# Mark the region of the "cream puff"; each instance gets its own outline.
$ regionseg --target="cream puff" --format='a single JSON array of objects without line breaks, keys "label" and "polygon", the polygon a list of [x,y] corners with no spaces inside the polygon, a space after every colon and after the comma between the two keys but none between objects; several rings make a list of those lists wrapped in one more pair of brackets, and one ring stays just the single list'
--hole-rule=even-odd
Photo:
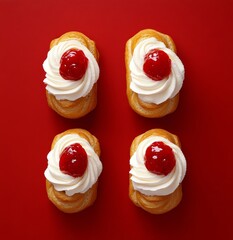
[{"label": "cream puff", "polygon": [[49,200],[60,210],[66,213],[72,213],[79,212],[90,206],[95,202],[97,195],[98,179],[102,171],[102,164],[99,158],[100,154],[100,146],[97,138],[87,131],[85,129],[71,129],[57,135],[55,137],[52,143],[51,150],[47,155],[48,165],[44,173],[46,180],[46,189]]},{"label": "cream puff", "polygon": [[130,151],[129,197],[136,206],[140,207],[146,211],[153,214],[160,214],[168,212],[177,206],[180,202],[182,198],[182,182],[186,173],[186,160],[184,155],[181,150],[179,140],[177,136],[162,129],[152,129],[138,136],[133,140]]},{"label": "cream puff", "polygon": [[82,33],[73,31],[74,32],[68,32],[56,39],[52,40],[47,57],[43,64],[43,67],[46,74],[44,81],[46,85],[46,93],[48,105],[56,112],[60,115],[66,118],[71,118],[71,119],[83,117],[95,108],[97,103],[97,81],[99,77],[99,66],[98,64],[99,54],[94,41],[90,39]]},{"label": "cream puff", "polygon": [[175,111],[178,105],[179,99],[179,92],[183,84],[184,76],[184,65],[176,54],[176,47],[171,37],[167,35],[151,29],[146,29],[139,32],[129,39],[126,44],[125,53],[126,76],[127,86],[127,96],[130,105],[135,112],[144,117],[153,118],[159,118]]}]

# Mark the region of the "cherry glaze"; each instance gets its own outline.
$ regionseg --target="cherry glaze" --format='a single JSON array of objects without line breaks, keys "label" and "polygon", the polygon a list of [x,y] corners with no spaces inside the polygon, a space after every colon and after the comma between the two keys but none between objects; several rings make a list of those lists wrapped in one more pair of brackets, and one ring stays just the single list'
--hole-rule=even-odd
[{"label": "cherry glaze", "polygon": [[60,67],[59,72],[60,70],[60,75],[66,80],[79,80],[82,78],[86,71],[88,63],[88,60],[82,50],[76,49],[70,49],[63,54],[60,61]]},{"label": "cherry glaze", "polygon": [[174,167],[176,163],[175,157],[172,148],[162,142],[153,142],[147,149],[145,155],[145,165],[148,171],[149,171],[158,175],[167,175],[171,172]]},{"label": "cherry glaze", "polygon": [[59,165],[61,171],[65,174],[67,174],[73,177],[81,177],[84,173],[87,167],[87,156],[86,152],[82,146],[78,143],[76,143],[69,146],[64,149],[60,156],[60,160]]},{"label": "cherry glaze", "polygon": [[168,76],[170,74],[171,70],[171,61],[169,57],[164,51],[156,49],[151,49],[145,56],[144,61],[143,70],[147,76],[153,80],[158,81],[162,80]]}]

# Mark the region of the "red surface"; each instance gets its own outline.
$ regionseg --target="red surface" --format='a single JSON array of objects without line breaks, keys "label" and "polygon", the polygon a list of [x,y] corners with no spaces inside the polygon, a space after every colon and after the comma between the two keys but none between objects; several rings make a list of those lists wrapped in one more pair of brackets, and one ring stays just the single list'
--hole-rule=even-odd
[{"label": "red surface", "polygon": [[[1,206],[0,223],[0,239],[63,239],[197,239],[201,236],[205,239],[227,239],[231,236],[232,214],[232,184],[233,180],[232,139],[233,130],[232,123],[232,57],[233,53],[232,14],[233,6],[232,1],[200,1],[109,1],[98,0],[81,1],[41,0],[36,2],[28,0],[0,0],[1,93],[0,144],[1,162],[0,184],[1,188],[0,202]],[[181,93],[179,106],[176,112],[161,119],[146,119],[139,116],[130,109],[126,96],[124,57],[125,41],[143,28],[153,28],[172,36],[177,46],[178,54],[186,67],[186,77]],[[180,136],[183,151],[187,158],[188,170],[183,185],[183,200],[177,208],[169,213],[157,216],[149,214],[131,204],[128,195],[129,147],[134,137],[152,128],[163,128]],[[79,30],[96,41],[100,54],[101,75],[99,80],[98,97],[98,105],[94,112],[79,120],[68,120],[61,117],[48,108],[45,96],[44,75],[42,64],[46,57],[50,41],[69,30]],[[94,206],[78,214],[69,215],[59,212],[46,197],[44,171],[47,164],[46,156],[54,136],[62,131],[76,127],[85,128],[99,138],[102,150],[101,158],[104,168],[100,180],[98,198]]]}]

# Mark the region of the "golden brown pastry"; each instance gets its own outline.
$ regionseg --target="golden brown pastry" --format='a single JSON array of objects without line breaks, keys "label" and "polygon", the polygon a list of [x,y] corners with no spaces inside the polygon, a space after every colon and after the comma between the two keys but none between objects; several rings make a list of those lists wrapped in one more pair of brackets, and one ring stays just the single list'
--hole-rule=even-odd
[{"label": "golden brown pastry", "polygon": [[182,86],[184,77],[184,66],[176,54],[176,47],[171,37],[167,35],[151,29],[145,29],[136,34],[127,41],[125,51],[126,76],[127,86],[127,96],[130,105],[135,112],[144,117],[153,118],[163,117],[164,116],[175,111],[178,105],[179,99],[179,92]]},{"label": "golden brown pastry", "polygon": [[97,138],[87,131],[83,129],[71,129],[55,136],[55,137],[52,143],[51,150],[48,155],[48,166],[45,171],[47,195],[51,202],[60,210],[66,213],[73,213],[81,211],[92,205],[96,199],[97,196],[98,180],[102,170],[102,164],[99,159],[100,153],[100,146]]},{"label": "golden brown pastry", "polygon": [[152,129],[136,137],[133,141],[130,150],[130,167],[129,192],[129,196],[133,203],[137,206],[152,214],[161,214],[169,211],[176,207],[180,202],[182,198],[182,188],[181,184],[186,172],[186,160],[180,148],[180,143],[178,137],[162,129]]},{"label": "golden brown pastry", "polygon": [[72,119],[84,116],[94,109],[97,103],[97,81],[99,77],[99,68],[98,64],[99,54],[94,41],[90,40],[87,36],[82,33],[73,31],[74,32],[68,32],[56,39],[52,40],[47,58],[43,63],[43,67],[46,73],[46,77],[44,81],[46,85],[46,93],[48,105],[61,116]]}]

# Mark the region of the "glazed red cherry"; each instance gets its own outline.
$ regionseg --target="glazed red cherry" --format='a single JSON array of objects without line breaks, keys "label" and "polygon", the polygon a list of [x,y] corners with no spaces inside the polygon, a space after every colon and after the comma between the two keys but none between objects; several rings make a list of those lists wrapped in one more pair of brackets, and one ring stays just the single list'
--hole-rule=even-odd
[{"label": "glazed red cherry", "polygon": [[143,70],[147,76],[153,80],[158,81],[162,80],[168,76],[170,74],[171,70],[171,61],[169,57],[164,51],[156,49],[152,49],[152,50],[148,52],[145,56],[144,61]]},{"label": "glazed red cherry", "polygon": [[171,172],[174,167],[176,163],[175,157],[172,148],[162,142],[153,142],[147,149],[145,155],[145,165],[148,171],[149,171],[158,175],[167,175]]},{"label": "glazed red cherry", "polygon": [[70,49],[63,54],[60,61],[60,68],[59,70],[62,77],[67,80],[79,80],[82,78],[86,71],[88,63],[88,60],[82,50],[74,49]]},{"label": "glazed red cherry", "polygon": [[78,143],[76,143],[69,146],[64,149],[60,156],[60,160],[59,165],[61,171],[65,174],[67,174],[73,177],[81,177],[84,173],[87,167],[87,156],[86,152],[82,146]]}]

